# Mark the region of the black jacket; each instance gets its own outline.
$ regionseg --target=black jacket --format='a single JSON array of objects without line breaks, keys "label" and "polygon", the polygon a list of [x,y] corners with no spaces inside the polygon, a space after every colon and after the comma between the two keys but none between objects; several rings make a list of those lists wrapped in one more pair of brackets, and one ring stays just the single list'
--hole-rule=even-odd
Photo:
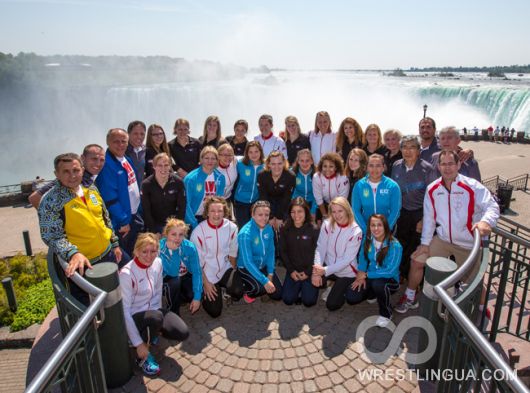
[{"label": "black jacket", "polygon": [[301,272],[305,272],[310,278],[319,234],[319,230],[309,223],[304,225],[300,228],[297,228],[293,225],[289,227],[283,227],[280,234],[280,256],[286,268],[288,274],[294,271]]},{"label": "black jacket", "polygon": [[182,181],[174,174],[170,174],[169,179],[164,188],[161,188],[154,175],[147,177],[142,184],[142,193],[141,197],[144,214],[145,225],[147,230],[156,232],[165,225],[166,221],[169,217],[175,217],[183,220],[185,215],[186,205],[186,199],[184,185]]},{"label": "black jacket", "polygon": [[271,213],[270,218],[276,218],[282,220],[286,220],[288,213],[288,208],[295,185],[296,179],[295,175],[290,171],[284,170],[276,183],[274,182],[270,171],[262,171],[257,178],[257,183],[260,200],[267,200],[271,205]]}]

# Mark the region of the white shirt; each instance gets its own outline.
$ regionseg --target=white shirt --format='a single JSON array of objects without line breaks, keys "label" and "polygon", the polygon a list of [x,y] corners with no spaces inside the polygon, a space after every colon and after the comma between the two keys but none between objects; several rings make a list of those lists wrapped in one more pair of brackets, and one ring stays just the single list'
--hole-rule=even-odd
[{"label": "white shirt", "polygon": [[266,157],[273,151],[277,150],[281,152],[287,160],[287,151],[285,143],[283,139],[271,133],[269,137],[265,139],[261,134],[255,137],[254,140],[259,142],[262,147],[264,153],[264,157]]},{"label": "white shirt", "polygon": [[309,131],[309,136],[313,161],[315,166],[317,166],[321,158],[324,154],[332,152],[335,153],[336,151],[336,133],[334,132],[327,133],[323,135],[321,132]]},{"label": "white shirt", "polygon": [[125,157],[116,157],[120,162],[122,166],[126,171],[128,176],[128,190],[131,209],[131,214],[136,214],[140,205],[140,192],[134,170],[130,164]]},{"label": "white shirt", "polygon": [[349,193],[349,181],[347,177],[343,175],[335,176],[328,178],[320,173],[315,173],[313,176],[313,180],[312,184],[313,192],[317,205],[321,205],[324,202],[328,203],[336,197],[341,196],[347,198]]},{"label": "white shirt", "polygon": [[234,186],[238,176],[236,165],[237,161],[234,159],[232,163],[226,168],[224,168],[220,165],[216,168],[221,172],[225,178],[225,187],[224,198],[226,199],[230,198]]},{"label": "white shirt", "polygon": [[219,227],[215,227],[207,220],[200,223],[192,232],[190,239],[196,246],[199,256],[200,265],[206,277],[210,283],[215,284],[221,279],[228,269],[232,266],[228,257],[237,257],[238,249],[238,243],[237,239],[238,231],[237,225],[225,218]]}]

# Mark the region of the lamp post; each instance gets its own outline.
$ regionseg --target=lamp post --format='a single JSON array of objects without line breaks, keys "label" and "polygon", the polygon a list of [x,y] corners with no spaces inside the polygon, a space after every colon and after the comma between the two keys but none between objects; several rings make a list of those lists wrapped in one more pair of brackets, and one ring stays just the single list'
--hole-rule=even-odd
[{"label": "lamp post", "polygon": [[427,104],[424,104],[423,109],[423,118],[427,117],[426,116],[426,112],[428,107]]}]

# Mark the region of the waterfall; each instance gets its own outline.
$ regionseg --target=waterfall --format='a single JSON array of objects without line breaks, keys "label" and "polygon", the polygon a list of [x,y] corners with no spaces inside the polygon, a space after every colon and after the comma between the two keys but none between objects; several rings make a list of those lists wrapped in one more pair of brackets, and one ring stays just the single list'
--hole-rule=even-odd
[{"label": "waterfall", "polygon": [[458,99],[469,105],[479,109],[485,113],[492,121],[493,126],[503,126],[514,127],[516,130],[530,132],[530,89],[526,88],[522,89],[518,89],[507,86],[441,86],[431,86],[419,88],[418,94],[423,98],[438,98],[443,101]]}]

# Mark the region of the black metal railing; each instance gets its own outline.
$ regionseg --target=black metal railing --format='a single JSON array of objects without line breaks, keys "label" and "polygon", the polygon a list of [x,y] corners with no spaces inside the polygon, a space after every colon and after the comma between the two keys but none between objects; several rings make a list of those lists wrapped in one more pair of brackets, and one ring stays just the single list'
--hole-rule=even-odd
[{"label": "black metal railing", "polygon": [[449,292],[465,275],[477,261],[481,248],[481,240],[478,232],[475,228],[474,237],[474,246],[467,259],[462,266],[449,277],[436,286],[434,290],[440,299],[440,314],[446,321],[444,328],[443,338],[439,363],[439,370],[448,370],[453,371],[452,378],[440,378],[436,386],[437,392],[449,393],[456,392],[505,392],[528,393],[529,391],[511,368],[496,351],[476,325],[479,314],[479,306],[483,285],[483,276],[488,266],[490,256],[488,248],[483,248],[479,272],[469,285],[460,286],[461,290],[453,297]]},{"label": "black metal railing", "polygon": [[66,263],[58,258],[53,252],[49,250],[48,257],[48,269],[52,282],[62,333],[64,339],[28,387],[25,393],[50,392],[60,389],[62,393],[76,392],[85,393],[105,393],[107,390],[97,329],[104,319],[104,303],[108,294],[89,283],[76,272],[72,278],[75,283],[90,295],[92,301],[88,309],[79,303],[68,291],[63,269],[66,267]]},{"label": "black metal railing", "polygon": [[523,174],[512,178],[505,179],[498,175],[485,179],[482,182],[483,185],[489,189],[492,194],[495,194],[499,185],[501,184],[506,185],[511,185],[514,190],[528,191],[528,186],[530,174]]}]

